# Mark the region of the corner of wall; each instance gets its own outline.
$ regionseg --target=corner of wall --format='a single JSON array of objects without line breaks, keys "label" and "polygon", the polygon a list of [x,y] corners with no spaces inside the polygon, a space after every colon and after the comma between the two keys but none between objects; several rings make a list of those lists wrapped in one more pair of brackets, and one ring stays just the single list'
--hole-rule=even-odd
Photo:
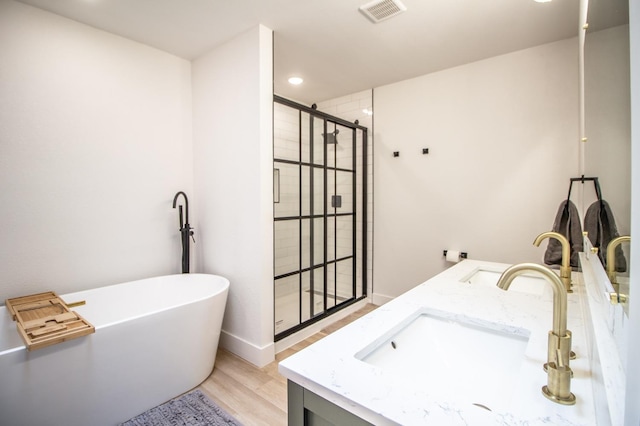
[{"label": "corner of wall", "polygon": [[261,368],[274,361],[275,357],[275,346],[273,342],[263,346],[258,346],[226,331],[222,329],[220,337],[220,346],[251,363]]},{"label": "corner of wall", "polygon": [[394,299],[394,297],[377,293],[373,293],[372,296],[372,304],[376,305],[377,306],[381,306]]}]

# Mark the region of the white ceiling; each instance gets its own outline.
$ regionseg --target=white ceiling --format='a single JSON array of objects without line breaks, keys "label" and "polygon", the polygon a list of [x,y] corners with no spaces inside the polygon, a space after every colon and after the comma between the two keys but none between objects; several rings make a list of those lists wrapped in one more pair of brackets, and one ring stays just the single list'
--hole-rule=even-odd
[{"label": "white ceiling", "polygon": [[[277,94],[309,104],[529,47],[576,36],[578,32],[579,0],[557,0],[547,3],[537,3],[532,0],[401,0],[408,10],[395,17],[374,25],[357,10],[368,0],[21,0],[26,3],[157,48],[190,60],[257,24],[262,24],[274,31],[274,90]],[[292,87],[286,81],[290,75],[301,75],[305,80],[302,86]]]}]

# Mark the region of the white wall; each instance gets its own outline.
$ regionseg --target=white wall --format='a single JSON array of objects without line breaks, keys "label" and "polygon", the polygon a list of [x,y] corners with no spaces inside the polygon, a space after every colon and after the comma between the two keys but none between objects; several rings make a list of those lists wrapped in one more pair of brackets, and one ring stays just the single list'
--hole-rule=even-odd
[{"label": "white wall", "polygon": [[[631,163],[629,142],[631,137],[630,130],[629,43],[628,26],[624,25],[588,34],[585,46],[585,92],[586,134],[588,141],[585,146],[585,175],[590,176],[597,176],[602,190],[602,196],[609,204],[613,212],[620,235],[630,235],[630,169]],[[585,193],[593,194],[593,185],[588,185],[588,189]],[[585,209],[590,205],[585,203]]]},{"label": "white wall", "polygon": [[156,275],[180,272],[180,248],[177,211],[171,208],[172,196],[181,189],[192,195],[191,108],[190,63],[166,53],[20,3],[3,0],[0,4],[0,222],[2,226],[0,243],[0,299],[49,290],[63,293]]},{"label": "white wall", "polygon": [[631,103],[631,116],[632,164],[631,171],[632,205],[631,210],[637,212],[631,215],[631,233],[633,237],[631,243],[631,253],[636,253],[631,259],[631,271],[630,295],[628,338],[629,346],[628,353],[626,401],[625,406],[625,425],[630,426],[640,425],[640,375],[640,312],[640,262],[640,239],[636,236],[640,236],[640,0],[630,0],[629,5],[630,29]]},{"label": "white wall", "polygon": [[202,265],[203,271],[219,274],[229,278],[231,285],[220,344],[258,366],[264,365],[274,359],[273,336],[273,265],[272,92],[272,31],[262,26],[257,26],[193,61],[195,191],[199,204]]},{"label": "white wall", "polygon": [[[570,177],[576,176],[578,164],[578,40],[574,38],[488,59],[375,89],[374,225],[375,245],[374,272],[374,298],[380,301],[400,294],[448,267],[442,255],[444,248],[468,252],[470,258],[512,263],[527,261],[541,262],[547,243],[536,249],[531,243],[538,234],[551,229],[559,205],[566,196]],[[422,155],[422,147],[429,148],[430,154]],[[400,151],[398,159],[392,156],[393,151]]]}]

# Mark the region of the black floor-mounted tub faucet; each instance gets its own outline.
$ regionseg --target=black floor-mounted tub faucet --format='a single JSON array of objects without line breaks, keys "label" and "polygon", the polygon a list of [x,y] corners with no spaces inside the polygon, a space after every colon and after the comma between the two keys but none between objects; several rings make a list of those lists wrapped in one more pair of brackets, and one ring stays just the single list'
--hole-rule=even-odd
[{"label": "black floor-mounted tub faucet", "polygon": [[194,233],[189,223],[189,213],[188,200],[187,195],[181,191],[174,196],[173,203],[173,208],[176,208],[178,197],[182,195],[185,202],[185,217],[183,222],[183,206],[179,204],[179,217],[182,248],[182,273],[189,273],[190,257],[190,243],[189,239],[190,237],[195,241],[193,237]]}]

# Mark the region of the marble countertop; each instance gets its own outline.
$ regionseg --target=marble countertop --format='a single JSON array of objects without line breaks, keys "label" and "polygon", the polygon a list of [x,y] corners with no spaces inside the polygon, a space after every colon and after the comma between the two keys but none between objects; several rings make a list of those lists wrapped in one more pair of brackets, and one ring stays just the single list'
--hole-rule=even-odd
[{"label": "marble countertop", "polygon": [[[574,375],[571,383],[571,390],[578,400],[574,406],[566,406],[552,402],[542,395],[541,387],[547,384],[547,375],[542,368],[547,356],[547,335],[552,325],[553,298],[551,288],[548,284],[542,295],[534,295],[511,290],[505,291],[493,286],[472,285],[459,281],[480,267],[503,270],[510,265],[472,260],[464,260],[361,318],[279,363],[279,370],[282,375],[333,403],[376,425],[448,424],[535,425],[542,424],[565,425],[594,425],[595,418],[588,353],[581,305],[584,299],[584,288],[574,283],[574,292],[568,295],[568,328],[572,333],[572,348],[578,357],[570,362]],[[530,333],[522,366],[512,374],[518,374],[518,382],[503,411],[488,411],[463,400],[446,398],[428,390],[421,382],[405,375],[394,374],[356,358],[356,354],[393,330],[419,310],[435,309],[442,315],[449,315],[455,319],[465,318],[470,321],[488,322],[508,333],[525,330]]]}]

